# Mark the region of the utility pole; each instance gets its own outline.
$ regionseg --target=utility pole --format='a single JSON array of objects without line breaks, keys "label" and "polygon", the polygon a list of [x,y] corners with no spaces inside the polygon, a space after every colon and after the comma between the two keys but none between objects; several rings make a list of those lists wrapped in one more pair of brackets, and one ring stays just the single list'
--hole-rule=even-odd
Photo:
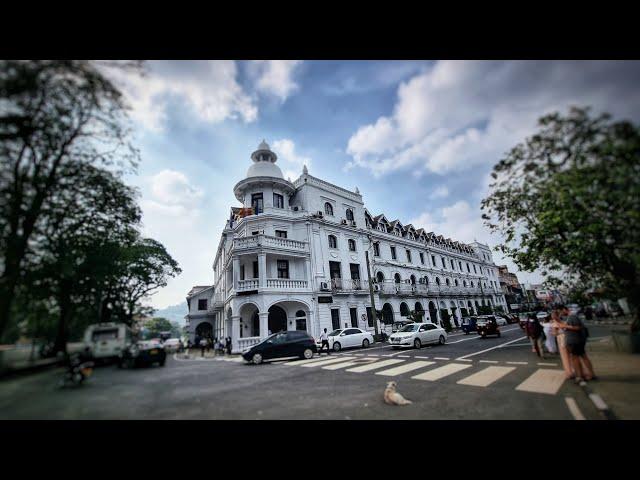
[{"label": "utility pole", "polygon": [[[366,260],[369,288],[371,304],[372,316],[374,324],[376,338],[379,338],[379,334],[378,323],[375,305],[374,296],[374,292],[372,280],[371,275],[368,251],[368,248],[365,252],[365,256]],[[370,243],[371,245],[371,240],[369,237]]]}]

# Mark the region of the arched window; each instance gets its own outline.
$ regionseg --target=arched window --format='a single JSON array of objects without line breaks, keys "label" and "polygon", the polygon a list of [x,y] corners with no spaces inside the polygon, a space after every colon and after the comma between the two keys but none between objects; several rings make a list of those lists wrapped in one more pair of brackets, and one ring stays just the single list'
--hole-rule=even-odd
[{"label": "arched window", "polygon": [[307,329],[306,322],[306,313],[302,310],[300,310],[296,312],[296,330],[299,330],[304,331]]},{"label": "arched window", "polygon": [[447,286],[450,286],[450,282],[449,278],[445,278],[447,279],[445,281]]},{"label": "arched window", "polygon": [[349,239],[348,242],[348,247],[350,251],[356,251],[356,245],[355,240],[351,239]]},{"label": "arched window", "polygon": [[436,277],[435,281],[437,282],[435,283],[439,286],[440,285],[440,281],[439,277]]},{"label": "arched window", "polygon": [[410,278],[411,284],[414,285],[416,284],[416,277],[413,275],[411,275]]},{"label": "arched window", "polygon": [[396,273],[394,276],[395,283],[401,283],[401,277],[399,273]]},{"label": "arched window", "polygon": [[376,275],[376,279],[378,283],[382,283],[384,280],[384,274],[380,271],[378,271]]},{"label": "arched window", "polygon": [[459,286],[459,283],[457,279],[455,279],[454,282],[455,286]]},{"label": "arched window", "polygon": [[473,289],[474,286],[474,282],[472,281],[471,280],[470,284]]},{"label": "arched window", "polygon": [[328,238],[329,244],[329,248],[337,248],[337,238],[333,235],[329,235]]},{"label": "arched window", "polygon": [[424,278],[424,282],[427,286],[429,284],[429,280],[427,276],[425,276]]},{"label": "arched window", "polygon": [[326,202],[325,205],[325,214],[331,216],[333,216],[333,209],[332,205],[328,202]]},{"label": "arched window", "polygon": [[466,280],[463,280],[463,286],[466,287],[467,287],[467,284]]},{"label": "arched window", "polygon": [[408,316],[410,312],[408,305],[404,302],[403,301],[400,305],[400,312],[401,316]]},{"label": "arched window", "polygon": [[346,209],[346,219],[349,221],[353,221],[354,219],[353,211],[350,209]]}]

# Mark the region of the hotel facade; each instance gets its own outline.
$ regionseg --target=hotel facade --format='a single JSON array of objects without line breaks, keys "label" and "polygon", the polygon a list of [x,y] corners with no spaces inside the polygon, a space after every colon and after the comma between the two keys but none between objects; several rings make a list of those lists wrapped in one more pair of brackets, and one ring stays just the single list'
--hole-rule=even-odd
[{"label": "hotel facade", "polygon": [[448,318],[454,327],[464,315],[476,313],[481,306],[506,309],[505,299],[500,287],[498,271],[488,246],[480,243],[465,244],[387,217],[383,214],[373,215],[365,207],[359,190],[350,191],[310,175],[305,165],[301,176],[293,182],[285,180],[277,163],[277,156],[264,141],[251,156],[252,162],[245,178],[234,186],[234,195],[242,207],[233,207],[222,234],[213,264],[214,285],[194,286],[187,296],[188,312],[186,329],[191,342],[202,336],[232,337],[232,352],[240,352],[272,333],[284,330],[305,330],[317,338],[325,327],[329,331],[351,325],[374,333],[370,280],[373,288],[374,308],[383,316],[377,321],[387,323],[404,319],[411,313],[438,324]]}]

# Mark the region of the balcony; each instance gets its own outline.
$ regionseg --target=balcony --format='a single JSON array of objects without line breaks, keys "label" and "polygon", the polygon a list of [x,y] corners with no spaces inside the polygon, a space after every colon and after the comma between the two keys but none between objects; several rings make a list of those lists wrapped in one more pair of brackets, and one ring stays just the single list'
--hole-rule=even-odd
[{"label": "balcony", "polygon": [[309,254],[308,242],[266,235],[252,235],[254,236],[241,237],[234,239],[233,248],[234,252],[242,253],[246,251],[252,251],[266,249],[276,250],[279,252],[287,252],[301,254]]},{"label": "balcony", "polygon": [[282,289],[289,290],[293,290],[308,289],[308,280],[297,280],[289,279],[277,278],[275,279],[266,279],[266,284],[267,288]]},{"label": "balcony", "polygon": [[239,280],[237,290],[238,292],[252,290],[257,290],[259,287],[259,279],[250,279],[246,280]]},{"label": "balcony", "polygon": [[332,278],[331,281],[331,290],[335,293],[344,293],[355,292],[364,294],[369,293],[369,285],[368,280],[354,279],[350,279]]}]

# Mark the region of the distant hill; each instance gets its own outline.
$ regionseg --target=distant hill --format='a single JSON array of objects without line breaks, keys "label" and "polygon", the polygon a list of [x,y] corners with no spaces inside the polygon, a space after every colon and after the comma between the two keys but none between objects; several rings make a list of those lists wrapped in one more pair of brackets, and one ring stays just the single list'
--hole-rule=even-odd
[{"label": "distant hill", "polygon": [[186,301],[182,303],[159,310],[156,310],[153,315],[155,317],[162,317],[167,319],[172,322],[176,322],[182,327],[185,323],[184,316],[188,313]]}]

